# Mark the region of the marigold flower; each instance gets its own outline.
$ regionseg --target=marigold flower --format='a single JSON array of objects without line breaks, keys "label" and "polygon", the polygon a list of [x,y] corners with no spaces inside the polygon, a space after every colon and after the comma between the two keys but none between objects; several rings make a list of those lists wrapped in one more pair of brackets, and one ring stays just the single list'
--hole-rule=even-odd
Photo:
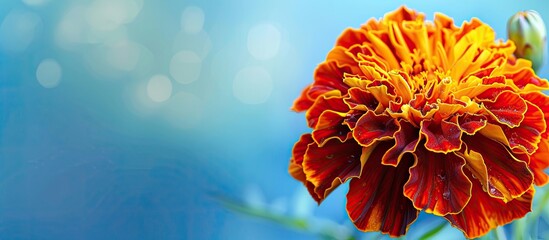
[{"label": "marigold flower", "polygon": [[421,210],[444,218],[470,238],[481,236],[496,227],[522,217],[531,210],[534,186],[546,184],[549,180],[543,170],[549,166],[549,143],[546,123],[549,117],[549,98],[540,92],[549,88],[549,82],[538,77],[532,69],[530,61],[514,57],[515,44],[511,41],[495,41],[495,33],[490,27],[475,18],[457,28],[450,17],[436,13],[433,22],[425,21],[424,14],[402,7],[378,20],[372,19],[357,29],[347,29],[341,35],[323,63],[315,70],[313,83],[306,87],[293,106],[294,111],[306,111],[306,120],[313,133],[303,135],[295,145],[289,167],[290,174],[305,185],[314,199],[320,204],[338,185],[350,180],[346,208],[349,216],[357,228],[363,231],[380,231],[394,237],[404,235]]}]

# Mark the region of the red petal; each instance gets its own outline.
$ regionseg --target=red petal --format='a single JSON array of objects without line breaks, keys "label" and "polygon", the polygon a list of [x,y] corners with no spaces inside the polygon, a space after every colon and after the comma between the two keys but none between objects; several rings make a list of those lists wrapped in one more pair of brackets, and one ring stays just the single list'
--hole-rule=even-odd
[{"label": "red petal", "polygon": [[313,140],[310,134],[303,134],[300,139],[294,146],[292,153],[292,157],[290,161],[289,168],[289,172],[291,176],[300,181],[305,185],[313,199],[319,203],[321,200],[314,191],[314,185],[310,182],[306,180],[305,172],[304,174],[302,164],[304,154],[307,149],[309,144],[313,143]]},{"label": "red petal", "polygon": [[487,123],[487,119],[486,117],[482,115],[472,114],[466,114],[464,115],[459,117],[458,120],[459,126],[461,130],[467,134],[472,135],[473,135],[478,131],[485,127]]},{"label": "red petal", "polygon": [[331,91],[336,90],[340,92],[345,93],[349,87],[343,82],[344,73],[352,73],[351,67],[345,66],[340,66],[337,61],[327,61],[318,65],[315,71],[314,76],[314,82],[309,92],[309,96],[311,99],[315,99],[319,96]]},{"label": "red petal", "polygon": [[493,197],[499,198],[505,201],[509,201],[521,195],[529,189],[533,182],[533,176],[528,168],[527,163],[518,159],[512,155],[507,147],[500,143],[492,140],[480,134],[473,136],[466,136],[463,140],[466,144],[469,151],[464,156],[467,161],[467,167],[483,186],[483,189],[489,193]]},{"label": "red petal", "polygon": [[352,87],[354,88],[349,89],[348,94],[349,92],[349,97],[345,98],[344,101],[349,107],[350,109],[354,109],[364,111],[374,111],[378,108],[379,104],[379,103],[375,97],[369,92],[356,87]]},{"label": "red petal", "polygon": [[479,183],[473,182],[472,194],[471,199],[463,211],[455,215],[451,214],[445,216],[446,219],[455,227],[459,229],[465,234],[466,238],[471,239],[479,237],[484,235],[492,229],[510,222],[516,219],[524,217],[527,213],[531,211],[532,199],[535,191],[533,188],[529,188],[523,195],[511,201],[506,203],[501,200],[493,198],[485,192],[483,190]]},{"label": "red petal", "polygon": [[377,115],[373,112],[369,111],[360,118],[357,123],[353,131],[353,136],[362,146],[366,147],[372,145],[374,142],[388,139],[393,138],[393,136],[398,129],[398,125],[396,124],[396,120],[391,117],[384,115]]},{"label": "red petal", "polygon": [[347,48],[348,48],[356,44],[360,44],[366,42],[367,40],[365,33],[365,31],[361,29],[357,29],[347,28],[340,36],[337,40],[336,43],[337,46],[341,46]]},{"label": "red petal", "polygon": [[343,124],[344,118],[341,113],[339,113],[328,110],[324,112],[320,115],[312,133],[313,138],[318,145],[321,146],[325,144],[328,140],[336,138],[342,142],[347,139],[352,137],[349,127]]},{"label": "red petal", "polygon": [[[531,93],[522,94],[521,96],[526,100],[530,102],[539,107],[544,114],[544,118],[546,123],[549,123],[549,96],[546,95],[540,92],[529,92]],[[541,137],[545,139],[549,137],[549,131],[545,131],[542,135],[543,136]]]},{"label": "red petal", "polygon": [[535,178],[535,184],[539,186],[545,185],[549,181],[549,177],[544,171],[549,165],[549,140],[545,139],[539,143],[539,148],[530,158],[529,166],[533,173]]},{"label": "red petal", "polygon": [[541,139],[541,134],[546,130],[546,124],[543,112],[537,107],[529,102],[527,102],[527,111],[524,119],[518,127],[512,128],[508,128],[504,127],[503,129],[507,138],[511,148],[513,149],[517,148],[529,154],[531,154],[537,150],[539,143]]},{"label": "red petal", "polygon": [[404,194],[413,201],[414,205],[417,209],[423,209],[428,213],[432,213],[436,215],[443,216],[449,213],[459,213],[465,206],[468,202],[471,196],[471,182],[463,172],[463,168],[466,162],[463,158],[452,153],[446,154],[434,153],[427,150],[420,146],[414,153],[416,157],[416,161],[410,170],[410,177],[404,188]]},{"label": "red petal", "polygon": [[508,91],[504,91],[499,94],[494,101],[484,101],[483,103],[485,107],[489,112],[497,121],[510,127],[515,127],[519,125],[522,121],[524,119],[524,115],[527,109],[527,106],[524,100],[518,95],[512,92]]},{"label": "red petal", "polygon": [[309,85],[303,90],[300,96],[295,100],[291,109],[297,112],[300,112],[308,110],[312,105],[313,105],[314,101],[308,97],[308,93],[310,90],[311,86]]},{"label": "red petal", "polygon": [[328,110],[341,113],[342,116],[345,116],[349,109],[347,105],[343,101],[342,97],[329,97],[323,96],[318,98],[311,107],[306,113],[306,118],[308,122],[309,127],[314,128],[318,122],[318,120],[322,113]]},{"label": "red petal", "polygon": [[423,121],[421,124],[421,132],[426,138],[425,147],[431,151],[436,152],[442,153],[446,153],[458,150],[461,148],[461,140],[462,132],[459,127],[456,123],[443,120],[439,125],[433,121]]},{"label": "red petal", "polygon": [[315,192],[322,201],[329,193],[343,182],[350,178],[360,176],[361,164],[362,147],[352,139],[343,143],[336,140],[329,140],[323,147],[319,147],[315,144],[311,144],[305,154],[303,162],[303,168],[308,180],[315,186]]},{"label": "red petal", "polygon": [[385,151],[392,145],[388,142],[383,142],[377,145],[371,156],[366,161],[361,178],[351,179],[347,200],[346,208],[350,218],[358,229],[362,231],[380,231],[394,237],[400,236],[405,234],[410,224],[414,222],[417,217],[419,211],[414,208],[412,202],[402,194],[402,189],[404,184],[409,177],[408,170],[411,164],[411,159],[407,159],[401,163],[398,167],[386,166],[381,164],[380,160]]},{"label": "red petal", "polygon": [[513,73],[509,73],[505,75],[507,79],[512,79],[516,86],[522,89],[528,85],[530,84],[533,85],[545,88],[549,87],[546,80],[543,80],[538,77],[531,68],[522,68],[517,72]]},{"label": "red petal", "polygon": [[419,140],[419,129],[415,127],[411,124],[405,121],[399,121],[400,128],[395,134],[395,142],[394,146],[389,149],[384,155],[382,159],[382,164],[386,165],[397,166],[406,152],[414,152],[418,144]]}]

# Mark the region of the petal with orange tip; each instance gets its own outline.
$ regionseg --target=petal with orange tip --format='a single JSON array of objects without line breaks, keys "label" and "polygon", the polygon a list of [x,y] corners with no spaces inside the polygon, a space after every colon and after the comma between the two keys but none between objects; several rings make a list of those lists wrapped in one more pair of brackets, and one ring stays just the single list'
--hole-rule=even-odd
[{"label": "petal with orange tip", "polygon": [[431,120],[421,122],[421,133],[426,137],[425,147],[429,150],[435,152],[442,153],[446,153],[458,150],[461,148],[461,140],[462,132],[460,128],[457,123],[444,120],[442,120],[439,124]]},{"label": "petal with orange tip", "polygon": [[400,128],[395,134],[395,143],[383,156],[382,160],[382,164],[386,165],[397,166],[406,152],[414,152],[419,142],[419,129],[414,126],[408,122],[401,120],[399,123]]},{"label": "petal with orange tip", "polygon": [[492,197],[501,199],[506,202],[520,196],[530,188],[534,180],[533,174],[529,169],[526,162],[516,158],[507,147],[500,143],[490,139],[479,133],[474,136],[464,136],[463,140],[466,144],[467,148],[463,155],[467,162],[466,166],[471,172],[473,176],[479,180],[482,185],[484,190]]},{"label": "petal with orange tip", "polygon": [[357,87],[353,87],[348,90],[348,97],[344,98],[344,102],[348,105],[350,109],[365,111],[365,112],[369,110],[372,111],[376,111],[380,105],[378,101],[373,94],[368,91],[366,91]]},{"label": "petal with orange tip", "polygon": [[321,200],[314,191],[314,186],[311,182],[307,181],[305,173],[304,174],[302,165],[303,157],[307,149],[309,144],[314,143],[310,134],[303,134],[300,139],[294,146],[292,153],[292,158],[290,159],[289,170],[290,175],[297,180],[303,183],[306,187],[310,194],[317,203],[321,203]]},{"label": "petal with orange tip", "polygon": [[351,178],[360,176],[361,168],[361,157],[363,150],[361,146],[351,139],[343,143],[333,138],[321,147],[314,144],[309,145],[302,163],[304,172],[308,181],[312,183],[315,187],[315,192],[319,199],[323,199],[334,189],[342,183]]},{"label": "petal with orange tip", "polygon": [[510,127],[517,127],[522,121],[527,110],[527,106],[524,100],[518,94],[508,91],[503,91],[498,95],[494,101],[484,101],[483,103],[485,107],[488,111],[492,117],[494,117],[497,121]]},{"label": "petal with orange tip", "polygon": [[484,191],[479,183],[473,181],[471,199],[465,208],[459,214],[448,214],[445,217],[452,225],[462,231],[468,239],[476,238],[484,235],[494,228],[508,223],[516,219],[524,217],[527,213],[531,211],[533,197],[535,190],[531,187],[522,195],[506,203],[501,200],[493,198]]},{"label": "petal with orange tip", "polygon": [[306,111],[307,110],[313,105],[314,101],[313,99],[309,98],[308,93],[310,90],[311,86],[310,85],[303,89],[301,94],[294,102],[292,108],[291,106],[291,110],[298,112]]},{"label": "petal with orange tip", "polygon": [[342,98],[337,96],[331,97],[322,96],[316,100],[306,113],[306,118],[308,122],[309,127],[314,128],[318,123],[320,117],[324,112],[329,110],[333,112],[342,114],[344,116],[349,111],[349,107],[345,104]]},{"label": "petal with orange tip", "polygon": [[398,126],[395,119],[389,116],[385,115],[376,115],[374,112],[370,111],[360,117],[353,131],[353,136],[359,144],[365,147],[369,146],[376,142],[393,138],[394,134],[398,130]]},{"label": "petal with orange tip", "polygon": [[541,186],[547,184],[549,181],[549,176],[545,173],[544,169],[549,168],[549,140],[545,139],[539,143],[539,148],[534,154],[530,156],[529,168],[533,172],[536,185]]},{"label": "petal with orange tip", "polygon": [[416,159],[414,164],[410,169],[410,178],[404,186],[404,195],[413,201],[415,207],[419,210],[424,210],[428,213],[432,213],[439,216],[443,216],[447,214],[453,214],[461,212],[468,202],[471,196],[471,189],[472,183],[465,174],[463,170],[466,162],[463,158],[453,153],[446,154],[434,153],[422,147],[418,147],[418,149],[413,153]]},{"label": "petal with orange tip", "polygon": [[358,229],[362,231],[380,231],[388,234],[393,237],[401,236],[405,234],[408,228],[417,218],[419,211],[415,209],[411,201],[402,194],[402,189],[404,184],[408,178],[408,170],[412,162],[411,158],[404,159],[398,167],[386,166],[381,164],[381,158],[391,145],[389,142],[382,142],[376,146],[376,148],[366,161],[361,177],[351,180],[349,190],[347,194],[347,201],[346,208],[350,218]]},{"label": "petal with orange tip", "polygon": [[[549,123],[549,96],[546,95],[540,92],[531,92],[522,94],[521,93],[521,97],[540,108],[540,109],[544,115],[544,117],[546,124]],[[549,136],[549,131],[544,131],[542,135],[542,138],[547,139]]]},{"label": "petal with orange tip", "polygon": [[512,149],[518,149],[527,153],[530,154],[534,153],[537,150],[539,142],[541,141],[541,134],[546,130],[546,124],[543,113],[537,106],[527,101],[527,111],[525,115],[524,119],[518,127],[510,128],[504,127],[503,129],[505,134]]},{"label": "petal with orange tip", "polygon": [[511,73],[507,73],[505,74],[506,78],[511,79],[516,86],[521,89],[524,89],[529,85],[538,87],[542,89],[548,89],[549,87],[549,83],[544,79],[539,78],[530,67],[523,67],[525,68],[520,68],[520,70],[516,72]]},{"label": "petal with orange tip", "polygon": [[475,114],[465,114],[462,116],[458,117],[458,124],[461,130],[465,133],[469,135],[473,135],[480,130],[485,127],[487,123],[487,119],[486,116]]}]

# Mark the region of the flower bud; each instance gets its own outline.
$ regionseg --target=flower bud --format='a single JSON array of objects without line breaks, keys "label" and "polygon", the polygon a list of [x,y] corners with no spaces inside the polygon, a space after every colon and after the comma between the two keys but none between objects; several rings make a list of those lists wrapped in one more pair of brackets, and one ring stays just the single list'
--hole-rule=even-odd
[{"label": "flower bud", "polygon": [[514,42],[516,46],[515,55],[518,57],[527,59],[532,62],[532,69],[537,70],[543,65],[546,52],[546,31],[544,22],[539,13],[533,10],[528,10],[526,11],[518,12],[510,18],[507,24],[508,38]]}]

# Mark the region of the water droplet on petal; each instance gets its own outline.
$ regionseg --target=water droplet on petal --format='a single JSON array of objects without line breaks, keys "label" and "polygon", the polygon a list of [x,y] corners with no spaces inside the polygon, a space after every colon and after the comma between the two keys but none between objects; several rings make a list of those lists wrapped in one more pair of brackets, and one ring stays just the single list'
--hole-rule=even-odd
[{"label": "water droplet on petal", "polygon": [[491,186],[490,185],[489,190],[492,195],[496,194],[496,190],[495,187]]},{"label": "water droplet on petal", "polygon": [[450,195],[450,192],[446,191],[443,193],[443,198],[446,200],[448,200]]}]

